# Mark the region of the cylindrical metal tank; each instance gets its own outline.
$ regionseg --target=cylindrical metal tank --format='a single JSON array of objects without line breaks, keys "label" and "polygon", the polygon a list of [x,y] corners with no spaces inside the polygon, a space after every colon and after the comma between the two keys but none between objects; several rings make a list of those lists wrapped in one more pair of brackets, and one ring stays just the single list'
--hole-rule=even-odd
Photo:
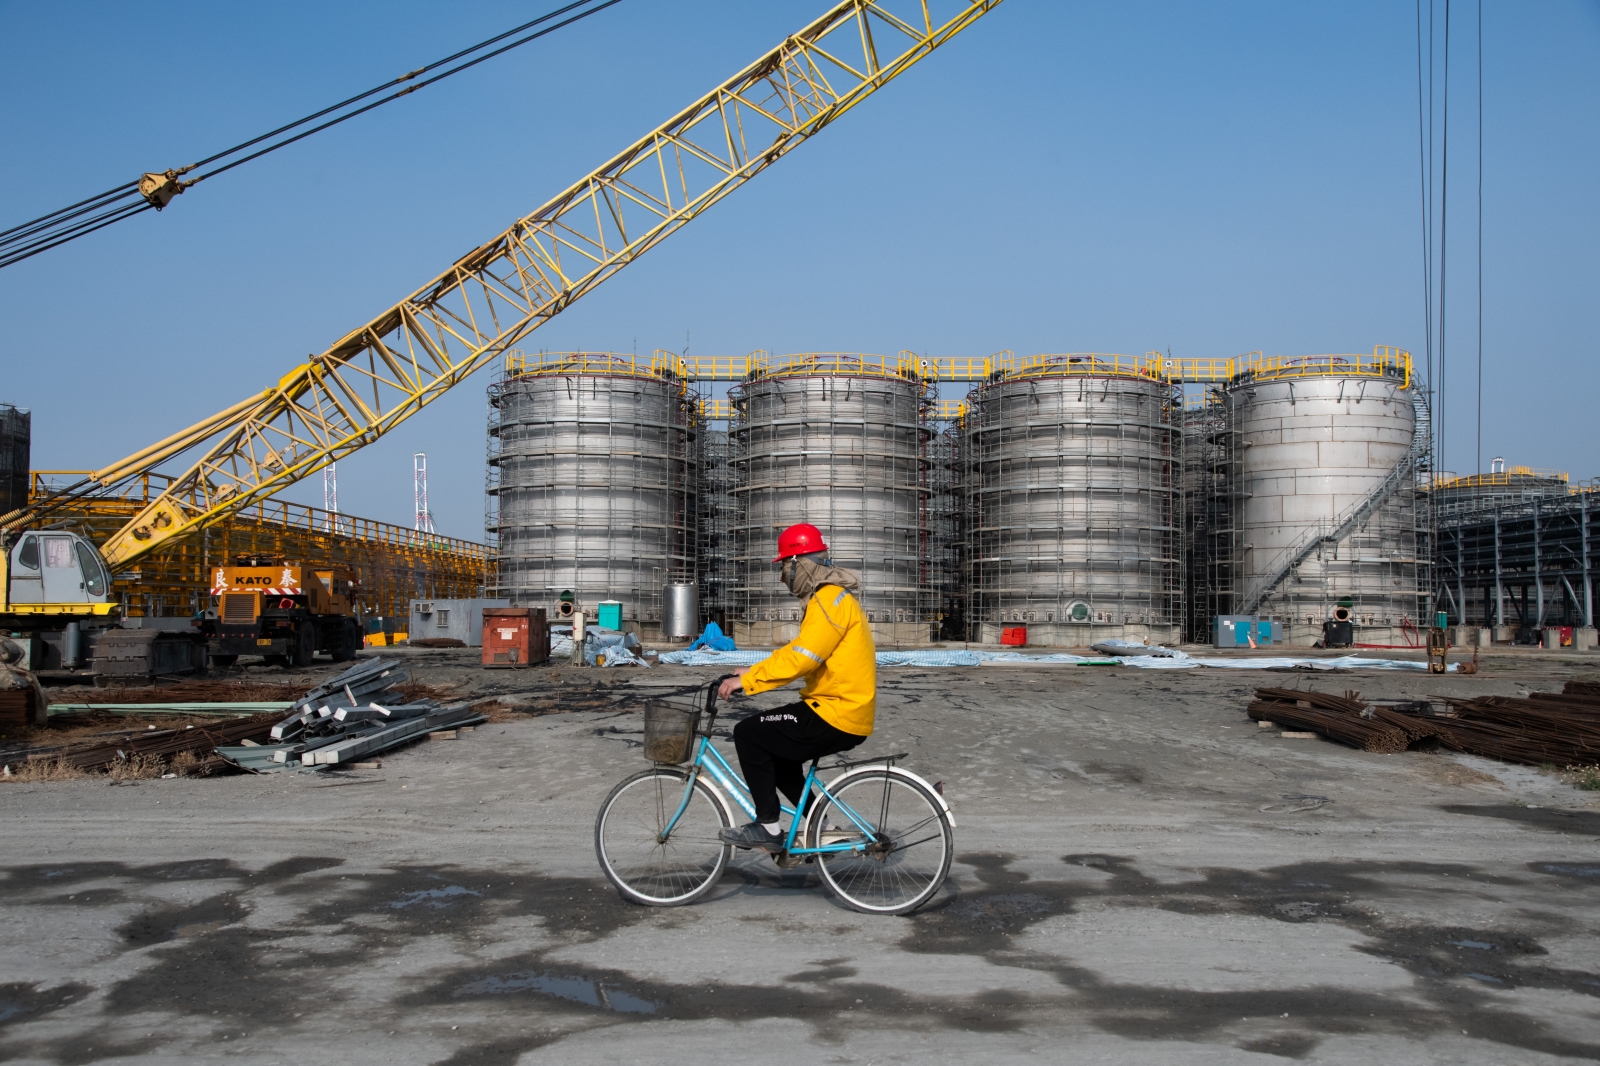
[{"label": "cylindrical metal tank", "polygon": [[757,644],[785,641],[797,631],[803,608],[779,579],[779,568],[771,563],[779,531],[795,522],[811,522],[822,530],[835,564],[860,573],[860,599],[877,641],[891,645],[929,641],[935,612],[930,596],[924,445],[932,434],[924,419],[928,390],[914,368],[874,356],[830,355],[790,356],[772,360],[730,391],[735,413],[730,432],[739,514],[733,543],[739,610],[735,610],[735,640]]},{"label": "cylindrical metal tank", "polygon": [[555,618],[559,593],[570,588],[590,616],[599,600],[621,601],[623,618],[649,634],[659,634],[664,588],[671,583],[695,583],[695,436],[698,431],[696,399],[674,375],[609,353],[551,353],[516,358],[490,395],[498,405],[498,487],[499,593],[517,606],[545,606]]},{"label": "cylindrical metal tank", "polygon": [[[1409,361],[1342,356],[1268,361],[1239,375],[1226,389],[1240,469],[1235,515],[1238,558],[1236,610],[1282,621],[1287,642],[1311,643],[1337,606],[1349,609],[1360,642],[1393,643],[1405,621],[1416,626],[1422,616],[1417,567],[1416,477],[1407,460],[1419,430],[1409,379]],[[1351,517],[1361,518],[1348,535],[1334,538]],[[1360,514],[1368,503],[1377,505],[1369,514]]]},{"label": "cylindrical metal tank", "polygon": [[689,583],[668,584],[663,591],[662,635],[669,639],[694,638],[699,632],[699,599],[697,586]]},{"label": "cylindrical metal tank", "polygon": [[1081,646],[1114,636],[1172,642],[1178,638],[1182,593],[1178,506],[1179,442],[1171,389],[1156,365],[1126,356],[1038,356],[998,372],[971,394],[962,443],[967,520],[968,628],[971,639],[996,642],[1003,627],[1026,626],[1029,644]]}]

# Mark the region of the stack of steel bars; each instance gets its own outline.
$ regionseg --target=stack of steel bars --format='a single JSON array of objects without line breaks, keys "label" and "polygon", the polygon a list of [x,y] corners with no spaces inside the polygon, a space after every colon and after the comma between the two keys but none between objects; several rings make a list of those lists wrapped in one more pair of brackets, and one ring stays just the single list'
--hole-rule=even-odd
[{"label": "stack of steel bars", "polygon": [[64,767],[80,770],[105,770],[122,761],[130,761],[137,757],[166,760],[185,751],[199,756],[200,764],[190,772],[206,773],[220,766],[210,754],[219,746],[265,741],[278,714],[265,714],[173,729],[151,730],[124,735],[62,750],[29,756],[29,762],[57,762]]},{"label": "stack of steel bars", "polygon": [[1526,697],[1484,696],[1468,699],[1445,698],[1452,715],[1433,719],[1442,742],[1457,750],[1508,761],[1534,765],[1551,764],[1562,767],[1600,764],[1600,683],[1568,681],[1561,693],[1535,692]]},{"label": "stack of steel bars", "polygon": [[1246,711],[1250,718],[1319,733],[1326,737],[1370,752],[1389,753],[1404,751],[1416,743],[1434,735],[1433,719],[1408,713],[1395,706],[1367,703],[1354,691],[1341,696],[1306,690],[1261,687]]}]

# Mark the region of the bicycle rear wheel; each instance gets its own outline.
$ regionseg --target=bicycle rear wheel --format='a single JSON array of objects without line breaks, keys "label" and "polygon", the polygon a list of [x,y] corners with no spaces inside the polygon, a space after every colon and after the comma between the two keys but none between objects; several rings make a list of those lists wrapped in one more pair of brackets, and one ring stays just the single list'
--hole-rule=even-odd
[{"label": "bicycle rear wheel", "polygon": [[731,847],[721,842],[717,833],[731,824],[725,808],[703,779],[697,779],[686,810],[664,840],[662,836],[683,798],[688,772],[680,769],[660,766],[635,774],[616,785],[600,807],[595,829],[596,855],[605,874],[625,898],[648,906],[677,906],[690,903],[711,889],[723,872],[731,855]]},{"label": "bicycle rear wheel", "polygon": [[[834,843],[858,843],[854,850],[819,854],[815,858],[823,878],[840,899],[855,909],[872,914],[908,914],[934,897],[946,878],[953,854],[953,830],[937,798],[915,781],[886,770],[873,770],[849,776],[821,799],[809,822],[808,847]],[[874,828],[871,839],[839,807],[841,803]],[[832,824],[825,836],[821,828],[825,821]]]}]

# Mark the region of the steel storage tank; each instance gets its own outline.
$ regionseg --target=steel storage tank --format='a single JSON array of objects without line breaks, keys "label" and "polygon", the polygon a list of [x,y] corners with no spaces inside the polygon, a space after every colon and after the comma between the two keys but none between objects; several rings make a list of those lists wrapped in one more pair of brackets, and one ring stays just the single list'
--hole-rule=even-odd
[{"label": "steel storage tank", "polygon": [[668,584],[664,590],[662,621],[662,635],[667,639],[691,639],[699,634],[699,603],[697,586],[689,583]]},{"label": "steel storage tank", "polygon": [[1004,627],[1026,626],[1030,644],[1084,646],[1109,637],[1174,642],[1179,638],[1182,591],[1180,542],[1179,427],[1175,424],[1173,394],[1158,361],[1103,355],[1047,355],[1005,364],[971,394],[961,436],[967,526],[968,638],[996,643]]},{"label": "steel storage tank", "polygon": [[807,520],[821,528],[835,564],[860,573],[860,601],[879,644],[927,643],[937,622],[929,585],[924,447],[932,433],[924,414],[929,390],[912,363],[873,356],[830,354],[787,356],[766,360],[744,381],[729,389],[734,413],[729,432],[739,512],[734,531],[735,609],[730,612],[736,641],[759,646],[786,641],[797,632],[802,609],[771,562],[778,533],[789,525]]},{"label": "steel storage tank", "polygon": [[1257,359],[1245,364],[1226,388],[1240,469],[1235,515],[1238,561],[1235,612],[1273,618],[1283,622],[1286,641],[1310,645],[1338,606],[1348,609],[1361,643],[1399,643],[1404,625],[1418,625],[1425,612],[1418,572],[1416,487],[1418,459],[1428,451],[1426,422],[1418,420],[1419,402],[1410,384],[1410,354],[1382,347],[1372,355]]},{"label": "steel storage tank", "polygon": [[544,607],[556,618],[559,593],[569,589],[590,615],[601,600],[620,600],[623,620],[648,636],[660,636],[665,586],[697,581],[695,554],[695,441],[698,431],[697,399],[670,370],[610,353],[547,353],[536,356],[515,355],[508,360],[506,377],[490,391],[496,415],[490,430],[498,433],[498,494],[499,593],[518,607]]}]

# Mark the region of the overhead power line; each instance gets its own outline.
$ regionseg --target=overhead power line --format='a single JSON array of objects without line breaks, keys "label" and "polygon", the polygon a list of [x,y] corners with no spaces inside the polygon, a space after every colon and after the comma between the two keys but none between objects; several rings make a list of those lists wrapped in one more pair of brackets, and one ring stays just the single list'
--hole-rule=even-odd
[{"label": "overhead power line", "polygon": [[173,198],[195,185],[477,65],[572,24],[616,4],[622,0],[578,0],[347,99],[181,168],[143,174],[140,178],[0,232],[0,268],[6,267],[145,211],[163,209]]}]

